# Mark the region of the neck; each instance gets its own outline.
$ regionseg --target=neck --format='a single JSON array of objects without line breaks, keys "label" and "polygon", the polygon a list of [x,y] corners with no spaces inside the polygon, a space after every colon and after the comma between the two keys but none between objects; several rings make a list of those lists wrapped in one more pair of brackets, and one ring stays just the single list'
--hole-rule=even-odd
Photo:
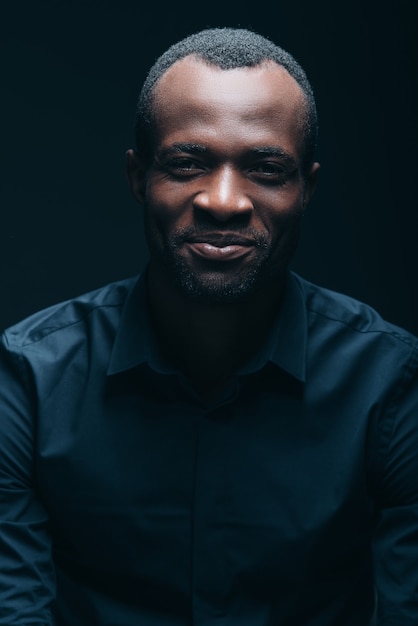
[{"label": "neck", "polygon": [[168,361],[185,375],[200,389],[209,389],[223,384],[236,370],[258,350],[270,329],[281,299],[283,288],[283,279],[244,301],[224,304],[210,304],[194,301],[185,295],[170,281],[160,277],[150,267],[148,277],[148,290],[153,321]]}]

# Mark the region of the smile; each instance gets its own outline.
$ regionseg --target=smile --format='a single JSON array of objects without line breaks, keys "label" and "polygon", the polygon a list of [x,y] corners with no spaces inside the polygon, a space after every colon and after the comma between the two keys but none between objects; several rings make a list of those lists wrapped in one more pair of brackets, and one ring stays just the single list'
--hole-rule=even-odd
[{"label": "smile", "polygon": [[248,245],[235,244],[223,245],[216,245],[206,242],[198,242],[194,243],[189,243],[188,246],[192,252],[198,256],[208,259],[220,261],[235,260],[247,254],[252,250],[252,246]]},{"label": "smile", "polygon": [[234,233],[207,232],[191,236],[186,242],[186,247],[190,250],[192,254],[202,259],[210,261],[232,261],[237,260],[247,255],[255,249],[256,243],[253,239]]}]

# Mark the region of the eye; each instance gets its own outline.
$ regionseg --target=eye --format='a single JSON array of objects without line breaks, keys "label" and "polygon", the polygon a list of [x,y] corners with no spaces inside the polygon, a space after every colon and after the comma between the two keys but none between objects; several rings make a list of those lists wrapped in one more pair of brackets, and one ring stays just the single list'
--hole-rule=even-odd
[{"label": "eye", "polygon": [[270,161],[262,161],[252,166],[249,170],[250,174],[254,177],[265,182],[273,184],[285,184],[289,177],[289,173],[281,164]]},{"label": "eye", "polygon": [[189,177],[201,173],[205,169],[203,165],[196,160],[188,157],[178,157],[169,159],[163,163],[163,168],[171,175],[177,177]]}]

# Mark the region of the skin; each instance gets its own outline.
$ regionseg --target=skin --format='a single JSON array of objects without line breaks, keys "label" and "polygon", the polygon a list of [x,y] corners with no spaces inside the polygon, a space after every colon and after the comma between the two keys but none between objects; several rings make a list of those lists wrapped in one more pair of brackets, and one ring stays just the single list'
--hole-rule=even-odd
[{"label": "skin", "polygon": [[256,67],[222,70],[190,56],[174,64],[161,78],[154,89],[155,121],[154,156],[151,164],[142,160],[141,152],[127,152],[127,174],[132,194],[144,206],[146,234],[150,252],[148,287],[153,316],[169,360],[191,379],[205,401],[214,401],[235,369],[258,349],[268,331],[280,303],[284,274],[298,242],[301,217],[314,192],[319,166],[316,162],[304,173],[302,163],[304,96],[296,81],[280,66],[269,61]]}]

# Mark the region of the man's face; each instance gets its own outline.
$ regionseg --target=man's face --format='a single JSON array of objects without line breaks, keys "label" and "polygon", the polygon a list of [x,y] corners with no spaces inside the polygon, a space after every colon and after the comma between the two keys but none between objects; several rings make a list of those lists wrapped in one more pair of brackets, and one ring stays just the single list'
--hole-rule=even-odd
[{"label": "man's face", "polygon": [[156,130],[153,161],[146,171],[140,164],[140,156],[129,155],[128,170],[132,190],[144,205],[146,235],[150,251],[150,271],[161,280],[170,281],[181,289],[182,293],[205,302],[230,302],[245,298],[282,275],[297,245],[301,216],[313,190],[317,163],[305,177],[302,171],[302,155],[304,98],[298,85],[284,69],[273,63],[225,71],[189,57],[176,63],[162,76],[155,89]]}]

